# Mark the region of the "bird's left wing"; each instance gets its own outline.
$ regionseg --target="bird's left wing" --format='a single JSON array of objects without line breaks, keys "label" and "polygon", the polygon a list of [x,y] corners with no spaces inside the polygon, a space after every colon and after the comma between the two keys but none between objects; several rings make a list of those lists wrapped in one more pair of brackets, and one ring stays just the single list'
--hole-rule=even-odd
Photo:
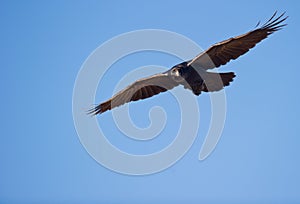
[{"label": "bird's left wing", "polygon": [[267,37],[274,32],[280,29],[287,24],[280,24],[287,19],[287,17],[283,17],[285,13],[281,14],[279,17],[275,18],[277,12],[275,12],[271,18],[261,27],[242,35],[235,37],[229,39],[216,44],[212,46],[207,50],[201,53],[189,62],[188,64],[195,68],[199,68],[208,69],[216,68],[222,65],[224,65],[231,60],[233,60],[246,53],[258,43]]},{"label": "bird's left wing", "polygon": [[167,74],[169,73],[161,73],[149,77],[138,80],[124,89],[119,92],[107,101],[100,104],[90,110],[89,113],[95,115],[100,114],[106,111],[132,101],[136,101],[142,99],[148,98],[160,93],[171,89],[180,84],[176,82]]}]

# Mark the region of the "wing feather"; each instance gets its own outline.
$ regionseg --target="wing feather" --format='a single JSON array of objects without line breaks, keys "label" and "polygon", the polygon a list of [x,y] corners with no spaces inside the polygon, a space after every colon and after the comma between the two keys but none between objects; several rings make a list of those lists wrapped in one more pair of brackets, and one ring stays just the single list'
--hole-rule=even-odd
[{"label": "wing feather", "polygon": [[284,17],[284,13],[277,17],[276,16],[277,12],[275,12],[271,18],[264,24],[261,27],[242,35],[225,40],[216,44],[212,46],[207,50],[200,54],[188,63],[195,68],[199,68],[208,69],[216,68],[227,63],[231,60],[233,60],[246,53],[258,43],[269,36],[271,34],[279,30],[287,24],[280,24],[288,18],[288,16]]},{"label": "wing feather", "polygon": [[142,99],[148,98],[160,93],[171,89],[178,85],[179,85],[179,83],[174,81],[167,73],[161,73],[145,78],[141,79],[135,82],[119,92],[113,96],[113,97],[106,101],[100,104],[93,108],[89,111],[89,114],[95,115],[100,114],[106,111],[132,101],[136,101]]}]

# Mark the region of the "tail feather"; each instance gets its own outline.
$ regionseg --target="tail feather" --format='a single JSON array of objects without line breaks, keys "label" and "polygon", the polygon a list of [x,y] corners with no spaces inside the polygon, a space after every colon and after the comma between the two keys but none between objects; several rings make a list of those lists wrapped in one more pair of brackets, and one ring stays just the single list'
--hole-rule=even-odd
[{"label": "tail feather", "polygon": [[207,92],[219,91],[219,90],[223,89],[223,87],[227,86],[232,82],[234,77],[236,76],[234,72],[222,73],[214,73],[210,72],[209,74],[208,72],[204,79],[204,83],[202,87],[202,91]]}]

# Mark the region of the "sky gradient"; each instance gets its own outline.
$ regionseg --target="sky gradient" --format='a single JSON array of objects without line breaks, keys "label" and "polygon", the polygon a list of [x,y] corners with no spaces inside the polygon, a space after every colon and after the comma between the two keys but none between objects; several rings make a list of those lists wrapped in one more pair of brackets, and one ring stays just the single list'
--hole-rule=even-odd
[{"label": "sky gradient", "polygon": [[[298,84],[300,72],[298,63],[299,53],[299,3],[295,1],[255,1],[246,2],[236,1],[81,1],[0,1],[1,49],[1,110],[0,175],[0,203],[140,203],[141,199],[145,203],[181,203],[185,201],[191,203],[300,203],[299,185],[300,179],[299,95]],[[127,176],[110,171],[97,163],[86,151],[79,141],[73,122],[72,113],[72,97],[75,80],[80,68],[88,56],[99,46],[111,38],[126,32],[142,29],[164,29],[184,35],[196,42],[204,49],[215,43],[251,30],[260,19],[263,23],[277,10],[281,12],[286,11],[289,16],[287,27],[271,36],[245,55],[221,68],[220,71],[234,71],[237,76],[231,86],[226,88],[227,112],[224,130],[221,139],[213,153],[204,161],[198,161],[198,154],[208,128],[210,115],[210,103],[208,94],[204,94],[197,98],[199,104],[201,123],[197,137],[192,147],[183,158],[170,168],[157,174],[145,176]],[[125,151],[133,153],[149,153],[157,151],[171,142],[174,138],[174,128],[180,119],[173,99],[170,94],[162,94],[153,98],[129,105],[132,119],[140,128],[149,125],[148,113],[152,106],[163,106],[170,120],[161,136],[146,143],[130,140],[121,133],[113,122],[111,112],[101,115],[98,120],[111,143]],[[108,99],[111,95],[117,82],[128,72],[142,66],[157,65],[169,68],[181,61],[176,57],[157,52],[142,52],[127,56],[114,64],[99,85],[95,103]]]}]

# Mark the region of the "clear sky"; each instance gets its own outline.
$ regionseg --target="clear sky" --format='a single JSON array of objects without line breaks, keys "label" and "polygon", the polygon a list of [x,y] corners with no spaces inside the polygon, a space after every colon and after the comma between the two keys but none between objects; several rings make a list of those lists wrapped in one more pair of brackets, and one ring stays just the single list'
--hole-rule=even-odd
[{"label": "clear sky", "polygon": [[[295,1],[267,1],[256,0],[250,1],[0,1],[1,48],[1,130],[0,155],[0,203],[142,203],[181,203],[185,201],[192,203],[300,203],[299,185],[300,181],[299,93],[298,86],[300,71],[298,63],[299,53],[299,3]],[[206,160],[198,161],[198,154],[208,128],[210,109],[208,93],[196,98],[201,112],[201,124],[196,140],[185,156],[170,168],[156,174],[145,176],[131,176],[115,173],[97,163],[87,152],[80,142],[74,126],[72,114],[72,97],[76,76],[87,57],[100,45],[113,37],[126,32],[142,29],[163,29],[181,34],[196,42],[204,49],[212,44],[248,31],[253,28],[259,20],[267,20],[277,10],[281,12],[286,11],[290,17],[287,21],[288,26],[261,43],[247,54],[223,67],[220,71],[235,71],[237,76],[231,86],[226,88],[227,110],[225,125],[222,137],[215,150]],[[126,73],[138,67],[153,65],[170,67],[180,62],[179,58],[156,52],[144,52],[131,55],[118,61],[99,85],[96,97],[97,103],[110,97],[116,84]],[[131,153],[156,152],[174,139],[172,125],[168,125],[159,137],[150,141],[134,141],[124,137],[113,122],[111,111],[96,118],[102,125],[110,142],[118,147]],[[152,106],[164,106],[169,118],[178,119],[176,105],[170,95],[162,94],[154,98],[131,104],[130,109],[133,121],[139,126],[145,127],[149,124],[148,113]]]}]

